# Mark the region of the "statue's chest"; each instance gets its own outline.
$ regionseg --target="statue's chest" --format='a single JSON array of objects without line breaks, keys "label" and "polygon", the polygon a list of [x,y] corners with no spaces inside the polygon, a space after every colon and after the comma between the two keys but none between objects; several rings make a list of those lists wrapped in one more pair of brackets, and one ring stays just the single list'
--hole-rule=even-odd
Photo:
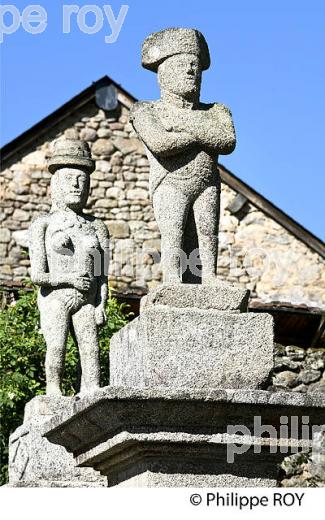
[{"label": "statue's chest", "polygon": [[162,125],[167,131],[181,131],[185,130],[188,124],[188,116],[186,111],[177,109],[175,110],[169,107],[156,107],[156,114],[159,118]]},{"label": "statue's chest", "polygon": [[72,257],[79,256],[86,256],[90,254],[92,250],[99,248],[99,242],[95,230],[91,224],[87,222],[70,222],[68,221],[62,223],[54,222],[49,225],[46,236],[46,248],[49,255],[62,255]]}]

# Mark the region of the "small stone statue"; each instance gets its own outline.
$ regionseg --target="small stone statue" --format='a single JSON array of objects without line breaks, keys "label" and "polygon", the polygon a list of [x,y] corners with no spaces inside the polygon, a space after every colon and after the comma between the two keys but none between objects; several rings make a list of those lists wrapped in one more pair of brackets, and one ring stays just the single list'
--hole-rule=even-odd
[{"label": "small stone statue", "polygon": [[202,284],[215,284],[217,256],[220,197],[220,177],[217,166],[218,154],[230,154],[235,149],[236,139],[231,114],[228,108],[218,103],[204,104],[199,101],[202,71],[209,68],[210,62],[208,46],[203,36],[199,31],[191,29],[173,28],[152,34],[144,41],[142,52],[142,67],[158,73],[158,80],[161,91],[161,99],[153,102],[139,102],[132,106],[130,119],[135,130],[144,144],[150,165],[150,188],[155,216],[160,230],[163,273],[164,283],[182,283],[181,263],[182,251],[190,253],[193,249],[189,227],[195,225],[202,267]]},{"label": "small stone statue", "polygon": [[30,226],[30,243],[31,277],[33,282],[40,286],[38,301],[41,319],[41,329],[46,341],[47,348],[45,365],[46,371],[46,395],[62,395],[60,386],[63,372],[67,337],[70,330],[76,340],[79,350],[82,374],[80,393],[87,393],[100,386],[99,348],[97,334],[97,327],[106,321],[105,306],[107,298],[107,279],[109,236],[107,228],[102,221],[83,213],[88,197],[91,173],[95,168],[87,142],[61,139],[54,142],[54,154],[48,163],[49,171],[53,174],[51,182],[52,207],[50,213],[39,216]]}]

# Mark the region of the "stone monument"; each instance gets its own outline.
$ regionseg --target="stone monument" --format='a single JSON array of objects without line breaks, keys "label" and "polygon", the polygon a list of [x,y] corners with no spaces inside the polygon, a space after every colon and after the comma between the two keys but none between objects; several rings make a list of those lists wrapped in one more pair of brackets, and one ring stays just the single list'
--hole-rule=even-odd
[{"label": "stone monument", "polygon": [[46,341],[47,348],[45,365],[46,373],[47,395],[61,395],[60,385],[63,371],[66,341],[70,329],[79,348],[82,374],[81,379],[81,393],[86,393],[99,387],[100,379],[99,352],[97,333],[97,327],[106,321],[105,309],[108,287],[107,282],[109,236],[105,224],[100,220],[83,213],[88,197],[90,180],[89,176],[95,167],[87,142],[72,140],[57,140],[54,144],[54,153],[48,164],[49,171],[53,174],[51,181],[52,205],[50,213],[38,217],[30,227],[31,280],[40,287],[38,299],[41,321],[41,329]]},{"label": "stone monument", "polygon": [[[172,28],[150,35],[144,42],[142,50],[142,63],[145,68],[157,72],[161,91],[161,100],[153,102],[137,102],[131,108],[130,119],[146,149],[150,165],[150,188],[155,215],[160,229],[163,271],[163,285],[152,291],[142,301],[140,317],[115,335],[111,343],[111,384],[116,385],[146,387],[154,386],[207,389],[216,388],[260,388],[265,385],[273,363],[272,317],[265,314],[247,314],[249,291],[218,281],[216,275],[220,197],[220,177],[217,165],[218,155],[232,152],[236,143],[234,127],[229,109],[220,103],[204,104],[199,101],[202,71],[210,66],[210,58],[207,43],[199,31],[192,29]],[[187,283],[195,268],[192,214],[196,225],[202,267],[200,284]]]},{"label": "stone monument", "polygon": [[91,470],[80,470],[75,468],[72,457],[61,448],[52,445],[39,434],[42,423],[58,412],[73,407],[76,398],[62,396],[61,387],[67,337],[70,330],[79,349],[81,368],[81,385],[79,397],[100,387],[99,347],[96,328],[106,322],[105,307],[108,289],[107,282],[109,234],[103,222],[83,212],[88,196],[91,173],[95,166],[87,142],[59,139],[54,144],[53,154],[48,163],[49,170],[53,175],[51,181],[52,208],[50,212],[35,219],[29,230],[29,237],[32,281],[40,287],[38,298],[42,331],[47,347],[45,364],[46,374],[46,396],[37,396],[25,406],[24,424],[10,437],[9,473],[11,486],[44,486],[105,485],[105,479],[97,475]]},{"label": "stone monument", "polygon": [[199,31],[191,29],[168,29],[149,36],[144,42],[142,52],[142,63],[145,68],[157,73],[161,92],[161,99],[154,102],[139,102],[134,104],[131,110],[130,119],[134,128],[145,147],[150,165],[150,188],[155,216],[161,235],[161,248],[164,282],[176,283],[195,280],[194,264],[198,255],[193,255],[198,240],[202,270],[202,283],[209,285],[215,283],[217,257],[220,199],[220,177],[217,166],[218,154],[230,154],[235,148],[236,141],[234,127],[229,109],[221,103],[204,104],[200,102],[200,94],[202,71],[210,67],[210,58],[207,44],[203,36]]},{"label": "stone monument", "polygon": [[[302,395],[284,392],[274,393],[265,390],[273,363],[273,323],[270,314],[248,313],[249,291],[216,280],[220,185],[217,163],[218,154],[231,152],[236,144],[230,111],[221,104],[203,105],[199,100],[201,73],[210,63],[207,44],[200,32],[190,29],[168,29],[147,37],[143,46],[143,66],[158,73],[162,96],[158,102],[138,102],[131,111],[132,123],[146,147],[151,167],[150,182],[154,210],[162,237],[162,256],[164,283],[142,298],[140,316],[112,336],[110,347],[110,386],[98,389],[95,384],[85,384],[87,392],[44,422],[40,428],[45,440],[72,454],[79,471],[94,470],[106,477],[108,486],[192,486],[232,486],[236,487],[273,486],[277,483],[277,465],[291,450],[309,449],[313,440],[305,437],[304,420],[308,417],[310,428],[325,423],[325,398],[320,395]],[[190,283],[192,262],[198,239],[202,268],[197,284]],[[283,419],[296,419],[294,428],[283,428]],[[87,269],[78,273],[84,281],[93,272]],[[92,302],[91,317],[97,314]],[[88,296],[79,305],[89,304]],[[184,252],[188,259],[184,270]],[[65,239],[58,244],[66,248]],[[83,289],[88,294],[89,285]]]}]

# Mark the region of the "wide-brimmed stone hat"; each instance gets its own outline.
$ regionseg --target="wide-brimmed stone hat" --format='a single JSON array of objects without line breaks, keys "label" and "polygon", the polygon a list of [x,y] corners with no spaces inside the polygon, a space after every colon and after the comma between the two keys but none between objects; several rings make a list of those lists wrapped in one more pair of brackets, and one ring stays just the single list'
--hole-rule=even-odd
[{"label": "wide-brimmed stone hat", "polygon": [[75,167],[83,169],[90,174],[95,168],[95,162],[91,157],[91,152],[88,143],[84,141],[72,139],[58,139],[53,146],[53,155],[48,161],[48,170],[53,174],[58,168],[67,167]]},{"label": "wide-brimmed stone hat", "polygon": [[208,69],[210,65],[210,56],[208,46],[204,37],[198,30],[185,28],[169,28],[149,35],[145,40],[142,47],[142,64],[144,68],[157,72],[159,66],[166,58],[179,54],[193,54],[199,57],[202,68],[204,70]]}]

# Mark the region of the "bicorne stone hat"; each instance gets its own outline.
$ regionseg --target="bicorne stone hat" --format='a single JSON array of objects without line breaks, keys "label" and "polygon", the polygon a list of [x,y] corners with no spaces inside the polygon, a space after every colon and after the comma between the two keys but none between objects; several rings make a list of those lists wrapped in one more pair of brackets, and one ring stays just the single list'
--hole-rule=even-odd
[{"label": "bicorne stone hat", "polygon": [[90,149],[88,143],[85,141],[70,139],[59,139],[54,143],[52,156],[48,161],[48,170],[53,174],[57,169],[65,167],[75,167],[84,170],[90,174],[95,168],[95,162],[91,157]]},{"label": "bicorne stone hat", "polygon": [[199,57],[203,70],[208,69],[210,65],[210,58],[208,46],[204,37],[198,30],[185,28],[170,28],[151,34],[145,40],[142,47],[142,64],[144,68],[157,72],[158,66],[167,58],[179,54],[193,54]]}]

